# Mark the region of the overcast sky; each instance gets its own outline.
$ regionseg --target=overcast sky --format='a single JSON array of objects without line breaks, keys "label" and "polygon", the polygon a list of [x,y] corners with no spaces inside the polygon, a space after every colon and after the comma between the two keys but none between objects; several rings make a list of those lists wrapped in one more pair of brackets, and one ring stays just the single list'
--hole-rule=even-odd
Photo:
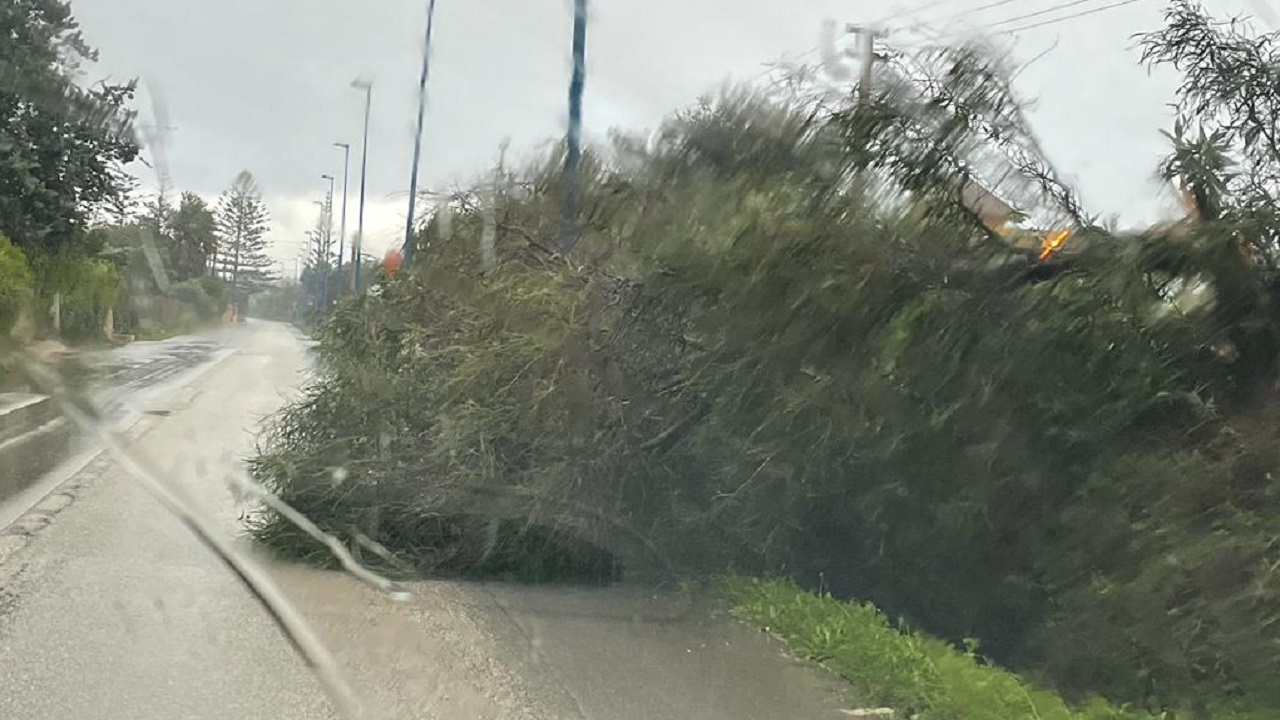
[{"label": "overcast sky", "polygon": [[[71,0],[86,37],[101,53],[89,77],[140,78],[146,89],[139,101],[143,123],[153,122],[153,95],[163,99],[170,130],[168,164],[174,186],[214,198],[242,168],[255,173],[272,211],[276,257],[292,259],[316,217],[313,202],[326,192],[325,172],[341,178],[342,157],[334,142],[352,143],[349,235],[354,233],[363,95],[348,86],[358,75],[374,80],[365,245],[379,254],[402,234],[413,136],[415,101],[427,0]],[[587,137],[602,137],[610,127],[642,130],[730,79],[756,78],[770,62],[814,49],[824,18],[844,23],[889,20],[890,28],[925,20],[1001,30],[1112,4],[1117,0],[1081,0],[1072,7],[1000,26],[1005,21],[1065,4],[1069,0],[1015,0],[977,13],[989,0],[591,0],[585,114]],[[1022,94],[1040,99],[1032,119],[1053,162],[1080,189],[1088,209],[1137,223],[1154,220],[1166,205],[1151,173],[1167,146],[1158,131],[1170,124],[1168,107],[1177,78],[1168,72],[1151,74],[1139,66],[1132,35],[1160,27],[1163,1],[1141,1],[1019,33],[1016,54],[1028,60],[1053,47],[1017,79]],[[421,183],[435,189],[467,178],[495,161],[499,144],[508,136],[517,152],[564,133],[571,22],[571,0],[438,0]],[[1254,14],[1266,0],[1215,0],[1214,12]]]}]

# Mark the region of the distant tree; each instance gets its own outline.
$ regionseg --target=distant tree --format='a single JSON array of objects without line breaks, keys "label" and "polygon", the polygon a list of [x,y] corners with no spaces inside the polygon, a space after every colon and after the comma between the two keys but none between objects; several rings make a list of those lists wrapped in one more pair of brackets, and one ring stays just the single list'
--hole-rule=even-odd
[{"label": "distant tree", "polygon": [[314,229],[308,232],[308,267],[327,267],[332,264],[333,242],[333,225],[331,207],[326,203],[321,207]]},{"label": "distant tree", "polygon": [[102,83],[89,87],[77,79],[80,64],[96,60],[95,52],[85,43],[66,0],[6,0],[0,4],[0,229],[24,250],[47,254],[70,248],[86,240],[85,226],[95,210],[120,198],[120,180],[112,169],[133,160],[139,151],[131,131],[133,113],[126,107],[134,93],[134,84],[114,85]]},{"label": "distant tree", "polygon": [[304,310],[314,318],[337,295],[338,281],[334,268],[333,255],[333,244],[334,240],[332,206],[327,201],[321,205],[314,228],[307,233],[308,249],[304,267],[300,277],[301,288]]},{"label": "distant tree", "polygon": [[174,211],[165,193],[158,193],[143,205],[143,212],[140,218],[143,225],[149,229],[156,235],[162,237],[169,234]]},{"label": "distant tree", "polygon": [[243,302],[246,297],[274,278],[270,270],[272,263],[266,254],[269,216],[253,175],[243,170],[228,189],[222,193],[214,214],[218,240],[212,262],[215,275],[227,281],[232,302]]},{"label": "distant tree", "polygon": [[115,195],[105,200],[100,209],[98,215],[102,223],[118,226],[128,225],[133,221],[139,209],[138,188],[138,179],[117,163],[110,171],[116,183],[117,191]]},{"label": "distant tree", "polygon": [[218,226],[213,213],[203,199],[191,192],[183,192],[178,207],[171,220],[169,253],[170,269],[176,282],[206,274],[217,243]]}]

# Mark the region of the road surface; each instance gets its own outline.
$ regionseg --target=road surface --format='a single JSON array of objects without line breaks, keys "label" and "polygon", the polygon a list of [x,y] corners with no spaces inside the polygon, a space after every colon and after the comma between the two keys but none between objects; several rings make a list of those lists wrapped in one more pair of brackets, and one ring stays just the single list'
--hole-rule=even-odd
[{"label": "road surface", "polygon": [[[86,382],[71,381],[78,393],[90,400],[108,426],[117,430],[126,428],[136,421],[152,399],[191,379],[234,351],[225,341],[233,331],[229,328],[159,341],[136,342],[121,347],[78,353],[69,369]],[[36,467],[55,466],[48,474],[34,482],[18,484],[24,486],[15,492],[0,492],[0,528],[6,527],[58,485],[79,471],[93,458],[100,446],[85,437],[75,437],[69,449],[56,444],[43,452],[63,454],[62,459],[47,456],[29,464]]]},{"label": "road surface", "polygon": [[[843,688],[831,678],[787,658],[772,641],[678,595],[631,587],[597,589],[452,582],[414,582],[409,600],[396,601],[337,573],[279,564],[270,571],[315,626],[359,691],[369,718],[585,718],[605,720],[819,720],[845,717]],[[230,575],[114,461],[99,455],[0,535],[0,717],[12,720],[79,718],[138,720],[322,719],[334,717],[320,687],[265,616]],[[269,323],[254,323],[213,336],[201,365],[187,363],[183,383],[133,398],[136,416],[128,425],[129,448],[186,485],[228,533],[238,533],[236,503],[224,480],[253,447],[255,424],[295,388],[309,365],[304,342],[291,328]]]},{"label": "road surface", "polygon": [[80,358],[90,371],[93,379],[88,391],[99,410],[118,427],[135,419],[149,398],[173,384],[180,383],[202,367],[220,360],[235,351],[229,345],[237,334],[236,328],[221,328],[202,335],[188,335],[161,341],[134,342],[120,347],[88,353]]}]

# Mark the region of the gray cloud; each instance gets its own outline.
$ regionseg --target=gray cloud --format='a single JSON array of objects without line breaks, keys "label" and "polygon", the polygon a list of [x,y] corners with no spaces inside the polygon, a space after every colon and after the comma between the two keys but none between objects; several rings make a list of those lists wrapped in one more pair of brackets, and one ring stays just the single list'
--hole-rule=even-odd
[{"label": "gray cloud", "polygon": [[[290,205],[277,210],[277,233],[296,237],[309,226],[307,205],[324,187],[319,174],[340,172],[340,152],[330,146],[333,141],[359,142],[362,100],[347,84],[361,74],[375,80],[369,191],[377,206],[370,234],[390,243],[403,219],[394,217],[407,185],[425,0],[75,0],[73,7],[89,40],[102,51],[94,75],[140,76],[166,100],[171,125],[170,164],[174,185],[214,197],[242,167],[253,171],[272,201]],[[728,79],[756,77],[767,62],[814,48],[823,18],[858,22],[899,13],[905,3],[822,0],[592,0],[585,125],[598,138],[612,125],[642,129]],[[1152,220],[1160,209],[1150,172],[1165,149],[1157,130],[1167,126],[1175,77],[1138,68],[1131,35],[1160,26],[1160,3],[1153,0],[1026,33],[1017,46],[1018,55],[1029,59],[1060,37],[1060,46],[1021,75],[1018,87],[1041,101],[1033,116],[1051,158],[1079,185],[1089,208],[1135,221]],[[564,132],[570,16],[569,0],[439,0],[422,180],[429,188],[460,180],[491,163],[504,136],[519,150]],[[1029,1],[960,19],[976,26],[1057,4],[1052,0]],[[974,6],[974,0],[956,0],[921,14],[934,20]],[[1228,10],[1248,11],[1243,1],[1219,3]]]}]

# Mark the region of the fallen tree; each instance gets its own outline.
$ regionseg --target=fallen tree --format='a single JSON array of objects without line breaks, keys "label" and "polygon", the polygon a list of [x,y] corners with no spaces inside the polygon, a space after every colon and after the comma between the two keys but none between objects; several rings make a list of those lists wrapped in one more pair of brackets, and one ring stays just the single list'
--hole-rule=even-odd
[{"label": "fallen tree", "polygon": [[[680,576],[725,570],[782,575],[874,603],[954,642],[977,639],[985,653],[1080,697],[1093,693],[1154,708],[1222,707],[1240,701],[1280,707],[1269,679],[1276,669],[1280,521],[1271,478],[1280,461],[1268,438],[1280,417],[1257,389],[1274,380],[1274,363],[1239,362],[1244,342],[1275,331],[1277,320],[1264,304],[1233,312],[1223,291],[1211,303],[1180,307],[1167,294],[1170,278],[1201,278],[1221,292],[1220,253],[1199,251],[1254,226],[1192,225],[1174,241],[1163,235],[1117,236],[1093,226],[1068,268],[1028,284],[1025,257],[987,229],[959,198],[974,169],[964,151],[976,142],[1022,133],[1014,99],[991,64],[963,47],[946,55],[934,89],[951,103],[928,103],[889,84],[872,102],[824,110],[804,100],[733,96],[678,114],[648,146],[622,138],[607,157],[588,156],[579,249],[571,259],[558,254],[560,190],[555,160],[517,176],[496,203],[496,267],[481,264],[482,188],[458,194],[447,240],[432,223],[421,233],[414,272],[378,280],[376,296],[341,306],[320,332],[321,379],[271,424],[253,468],[259,479],[327,530],[356,541],[375,540],[417,571],[609,580],[622,575]],[[318,548],[269,515],[255,523],[256,536],[283,552],[318,559]],[[1052,200],[1070,197],[1042,165],[1026,181]],[[1248,280],[1266,283],[1268,264],[1235,264]]]}]

